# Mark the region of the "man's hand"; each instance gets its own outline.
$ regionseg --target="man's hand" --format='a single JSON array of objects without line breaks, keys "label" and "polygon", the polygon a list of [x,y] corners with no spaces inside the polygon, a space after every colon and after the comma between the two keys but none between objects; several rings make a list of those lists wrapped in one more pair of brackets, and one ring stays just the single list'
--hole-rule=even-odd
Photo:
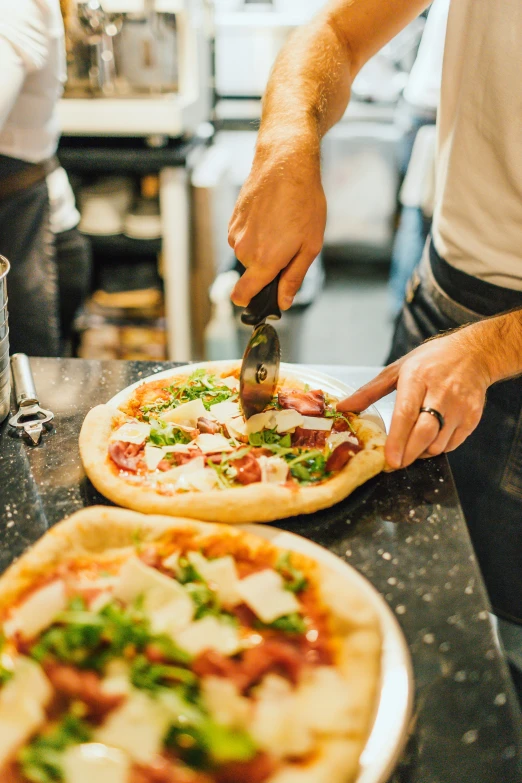
[{"label": "man's hand", "polygon": [[247,270],[235,287],[231,298],[235,304],[245,307],[255,295],[284,269],[279,286],[279,304],[282,310],[289,309],[309,267],[321,250],[326,222],[326,202],[321,182],[319,155],[317,141],[304,139],[300,142],[293,141],[290,149],[283,143],[271,148],[271,154],[266,155],[262,148],[258,150],[252,171],[242,189],[229,226],[229,242],[237,257]]},{"label": "man's hand", "polygon": [[[487,389],[493,380],[487,360],[487,353],[475,329],[479,324],[430,340],[387,367],[373,380],[337,405],[337,410],[360,412],[396,388],[397,398],[385,450],[386,461],[390,467],[396,469],[410,465],[418,458],[433,456],[456,449],[476,428],[482,415]],[[446,422],[440,432],[436,416],[420,411],[421,407],[430,407],[441,413]]]}]

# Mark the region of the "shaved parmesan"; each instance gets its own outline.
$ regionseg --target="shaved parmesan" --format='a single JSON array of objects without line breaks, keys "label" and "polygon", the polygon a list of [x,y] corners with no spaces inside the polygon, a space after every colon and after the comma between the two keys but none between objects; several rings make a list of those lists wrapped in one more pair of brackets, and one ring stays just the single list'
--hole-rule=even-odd
[{"label": "shaved parmesan", "polygon": [[228,656],[233,655],[241,649],[241,645],[237,627],[228,621],[222,621],[212,616],[207,616],[202,619],[192,623],[176,636],[176,641],[179,646],[190,654],[195,656],[207,649],[211,649]]},{"label": "shaved parmesan", "polygon": [[208,454],[226,452],[234,451],[234,448],[224,436],[220,434],[212,434],[204,433],[198,436],[198,438],[193,442],[200,448],[203,453]]},{"label": "shaved parmesan", "polygon": [[171,720],[170,711],[157,699],[152,699],[140,691],[134,691],[118,709],[112,711],[101,726],[94,733],[95,741],[118,748],[128,754],[132,760],[139,764],[150,764],[161,751],[163,746],[163,740]]},{"label": "shaved parmesan", "polygon": [[284,484],[287,480],[289,468],[287,463],[281,457],[275,456],[268,457],[264,456],[257,457],[257,460],[261,469],[262,481],[264,482],[278,484]]},{"label": "shaved parmesan", "polygon": [[148,438],[150,434],[150,425],[144,422],[133,421],[124,424],[116,430],[111,433],[109,440],[110,442],[117,441],[139,445],[143,444]]},{"label": "shaved parmesan", "polygon": [[225,386],[233,391],[239,391],[240,387],[240,383],[239,380],[232,376],[228,376],[225,378],[221,378],[219,382],[220,384]]},{"label": "shaved parmesan", "polygon": [[197,448],[194,443],[194,441],[187,444],[176,444],[169,446],[163,446],[162,450],[164,454],[173,453],[189,453]]},{"label": "shaved parmesan", "polygon": [[156,477],[155,477],[158,483],[162,483],[175,484],[178,480],[178,479],[186,474],[197,472],[203,470],[205,465],[203,457],[198,456],[194,458],[182,465],[163,472]]},{"label": "shaved parmesan", "polygon": [[64,783],[92,783],[93,779],[98,783],[128,783],[131,760],[127,754],[116,748],[112,748],[100,743],[86,743],[68,747],[61,759],[61,766],[64,776]]},{"label": "shaved parmesan", "polygon": [[231,681],[221,677],[210,676],[202,679],[201,684],[201,690],[204,704],[214,721],[222,725],[233,728],[244,728],[248,720],[251,708],[249,700],[241,695],[236,685]]},{"label": "shaved parmesan", "polygon": [[178,564],[181,553],[179,551],[175,551],[170,555],[163,559],[162,563],[163,567],[175,572],[177,571]]},{"label": "shaved parmesan", "polygon": [[65,585],[62,580],[56,580],[31,594],[22,604],[15,609],[11,618],[4,623],[4,633],[9,637],[18,632],[24,639],[32,639],[52,624],[59,613],[65,610],[67,603]]},{"label": "shaved parmesan", "polygon": [[104,693],[112,695],[123,695],[128,696],[132,691],[132,686],[129,677],[129,665],[121,660],[112,660],[107,666],[105,676],[101,683],[101,689]]},{"label": "shaved parmesan", "polygon": [[302,425],[304,416],[294,409],[279,410],[275,412],[275,425],[278,433],[283,433],[295,430],[295,428]]},{"label": "shaved parmesan", "polygon": [[158,465],[164,457],[164,453],[163,449],[149,444],[146,444],[144,452],[144,459],[148,470],[152,471],[156,470]]},{"label": "shaved parmesan", "polygon": [[0,689],[0,769],[14,753],[36,730],[45,720],[45,708],[52,696],[52,688],[41,667],[35,662],[23,656],[17,656],[13,661],[13,677]]},{"label": "shaved parmesan", "polygon": [[215,471],[211,468],[204,468],[203,470],[187,473],[179,477],[175,486],[177,490],[194,490],[204,492],[211,491],[220,485]]},{"label": "shaved parmesan", "polygon": [[246,422],[246,431],[247,435],[267,429],[273,429],[275,425],[275,411],[270,410],[251,416]]},{"label": "shaved parmesan", "polygon": [[126,561],[121,570],[119,581],[114,590],[114,596],[126,603],[131,603],[139,597],[143,597],[143,607],[150,619],[152,630],[157,633],[166,633],[172,635],[188,625],[192,620],[194,612],[194,605],[190,597],[185,590],[177,581],[146,565],[136,557]]},{"label": "shaved parmesan", "polygon": [[229,419],[239,416],[241,412],[238,402],[232,402],[227,400],[222,402],[217,403],[210,406],[210,411],[212,414],[220,424],[224,424]]},{"label": "shaved parmesan", "polygon": [[308,430],[312,430],[331,431],[333,424],[333,418],[327,418],[315,417],[303,416],[303,422],[300,426],[304,429]]},{"label": "shaved parmesan", "polygon": [[205,580],[209,583],[209,587],[216,593],[221,603],[227,606],[233,606],[239,603],[241,599],[237,591],[238,575],[234,559],[229,555],[211,560],[207,560],[204,556],[197,552],[191,552],[186,556]]},{"label": "shaved parmesan", "polygon": [[328,438],[327,443],[328,447],[333,450],[342,443],[347,442],[354,445],[358,445],[358,441],[356,437],[353,433],[349,432],[332,432]]},{"label": "shaved parmesan", "polygon": [[196,399],[183,404],[160,415],[160,419],[166,422],[170,422],[195,428],[199,417],[208,417],[208,413],[205,408],[201,399]]},{"label": "shaved parmesan", "polygon": [[263,623],[271,623],[280,617],[300,610],[300,605],[293,593],[285,589],[283,579],[280,574],[272,569],[265,570],[255,573],[240,580],[237,587],[239,594],[247,605]]},{"label": "shaved parmesan", "polygon": [[225,423],[228,431],[231,436],[237,439],[245,438],[247,435],[247,430],[246,423],[243,417],[239,416],[228,420]]}]

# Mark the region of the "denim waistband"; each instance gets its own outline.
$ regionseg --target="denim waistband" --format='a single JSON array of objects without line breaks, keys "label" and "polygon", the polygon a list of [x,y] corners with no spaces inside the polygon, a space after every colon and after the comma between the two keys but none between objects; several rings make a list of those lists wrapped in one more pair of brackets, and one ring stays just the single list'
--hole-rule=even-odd
[{"label": "denim waistband", "polygon": [[453,300],[464,307],[483,316],[492,316],[522,306],[522,291],[515,290],[495,285],[461,271],[452,266],[439,255],[431,239],[429,245],[429,256],[431,269],[436,282],[445,293]]}]

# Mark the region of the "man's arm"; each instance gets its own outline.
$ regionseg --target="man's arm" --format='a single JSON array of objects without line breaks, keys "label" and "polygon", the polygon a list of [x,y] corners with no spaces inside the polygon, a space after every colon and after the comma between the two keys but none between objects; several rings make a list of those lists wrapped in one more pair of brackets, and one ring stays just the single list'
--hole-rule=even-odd
[{"label": "man's arm", "polygon": [[282,51],[273,69],[263,103],[262,119],[252,171],[240,194],[229,228],[229,242],[247,271],[234,290],[233,301],[244,307],[258,291],[284,269],[279,289],[280,306],[285,310],[289,307],[309,266],[321,249],[326,219],[326,204],[321,183],[320,162],[320,143],[323,136],[343,115],[349,100],[352,81],[364,63],[426,7],[429,0],[331,0],[312,22],[296,31]]},{"label": "man's arm", "polygon": [[[338,410],[360,412],[396,388],[397,398],[385,451],[388,465],[393,468],[405,467],[421,456],[433,456],[456,449],[473,431],[481,420],[487,389],[493,383],[522,374],[522,308],[500,316],[489,318],[428,341],[410,353],[387,367],[372,381],[338,404]],[[438,421],[430,414],[420,414],[420,407],[432,407],[445,417],[445,426],[439,431]]]}]

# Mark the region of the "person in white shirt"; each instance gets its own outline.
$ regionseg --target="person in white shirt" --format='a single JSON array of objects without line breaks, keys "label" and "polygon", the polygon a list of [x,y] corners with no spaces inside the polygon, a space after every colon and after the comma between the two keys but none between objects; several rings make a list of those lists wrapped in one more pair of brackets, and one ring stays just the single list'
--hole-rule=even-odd
[{"label": "person in white shirt", "polygon": [[21,351],[34,355],[59,355],[63,347],[63,339],[70,330],[75,310],[87,292],[90,274],[90,256],[88,243],[76,230],[79,219],[68,177],[55,158],[59,137],[56,109],[66,77],[64,29],[60,0],[0,0],[0,185],[0,253],[8,258],[11,268],[8,279],[10,338],[11,352]]},{"label": "person in white shirt", "polygon": [[[452,0],[449,11],[438,122],[438,152],[432,239],[412,280],[394,338],[389,366],[369,384],[338,405],[340,410],[361,410],[396,388],[397,397],[385,452],[390,468],[406,467],[419,457],[448,453],[465,515],[495,612],[522,635],[522,88],[522,3],[518,0]],[[288,309],[308,267],[321,249],[327,209],[321,183],[320,140],[346,110],[353,78],[368,59],[428,5],[427,0],[330,0],[311,23],[296,32],[278,58],[264,98],[262,119],[252,171],[241,192],[230,224],[229,240],[246,271],[233,292],[233,302],[242,307],[282,270],[278,299],[283,309]]]}]

